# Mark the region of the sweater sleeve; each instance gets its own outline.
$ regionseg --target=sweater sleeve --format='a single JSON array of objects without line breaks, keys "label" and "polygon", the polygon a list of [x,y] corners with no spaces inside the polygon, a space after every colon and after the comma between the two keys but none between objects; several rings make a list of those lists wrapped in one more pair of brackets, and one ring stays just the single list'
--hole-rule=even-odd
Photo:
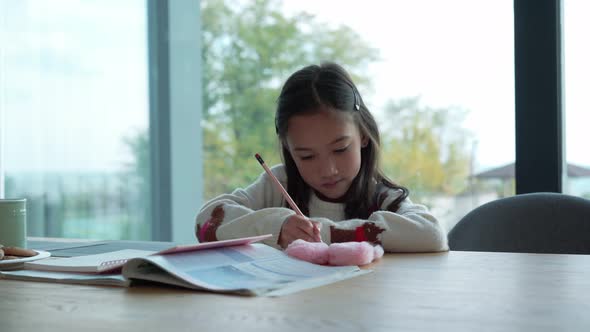
[{"label": "sweater sleeve", "polygon": [[[274,235],[262,242],[279,249],[278,238],[284,220],[296,213],[292,210],[284,207],[282,195],[276,188],[270,177],[266,173],[262,173],[256,181],[244,189],[238,188],[230,194],[223,194],[207,202],[201,209],[196,218],[195,232],[199,242],[205,242],[268,234]],[[282,166],[276,166],[271,169],[280,182],[285,181],[286,177]]]},{"label": "sweater sleeve", "polygon": [[396,190],[389,190],[387,198],[380,204],[380,210],[373,212],[367,220],[359,219],[352,219],[335,222],[325,218],[310,218],[322,223],[322,239],[328,243],[364,240],[382,245],[385,251],[390,252],[435,252],[448,250],[446,233],[437,220],[428,210],[425,206],[418,204],[413,204],[408,197],[402,202],[396,212],[387,211],[387,207],[400,195]]}]

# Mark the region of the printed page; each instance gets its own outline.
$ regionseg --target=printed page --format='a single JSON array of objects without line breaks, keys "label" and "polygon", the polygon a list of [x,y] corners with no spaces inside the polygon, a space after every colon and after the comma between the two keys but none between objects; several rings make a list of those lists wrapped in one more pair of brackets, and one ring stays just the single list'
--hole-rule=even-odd
[{"label": "printed page", "polygon": [[263,244],[240,246],[162,256],[157,255],[131,260],[123,269],[123,273],[126,277],[171,283],[187,287],[215,291],[245,293],[256,295],[283,295],[291,292],[319,286],[370,272],[369,270],[361,270],[356,266],[350,266],[338,267],[317,265],[289,257],[283,252]]}]

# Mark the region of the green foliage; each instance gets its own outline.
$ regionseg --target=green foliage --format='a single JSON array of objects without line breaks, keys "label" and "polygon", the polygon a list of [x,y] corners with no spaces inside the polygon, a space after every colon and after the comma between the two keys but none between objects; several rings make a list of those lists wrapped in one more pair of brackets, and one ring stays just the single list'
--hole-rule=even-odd
[{"label": "green foliage", "polygon": [[383,129],[382,165],[385,173],[391,176],[395,182],[410,188],[413,197],[418,196],[419,201],[422,197],[435,193],[456,194],[465,189],[469,173],[470,157],[467,145],[470,135],[461,125],[466,111],[456,108],[433,108],[420,105],[420,97],[415,97],[390,102],[386,107],[387,118]]},{"label": "green foliage", "polygon": [[[204,109],[203,113],[205,198],[245,186],[257,178],[262,170],[253,157],[255,153],[260,153],[269,165],[280,163],[280,153],[275,132],[274,120],[275,104],[282,82],[294,71],[304,66],[326,60],[339,62],[352,73],[361,73],[364,66],[376,59],[376,51],[364,43],[354,31],[344,26],[333,28],[323,26],[310,15],[302,13],[289,17],[282,13],[279,1],[266,0],[243,2],[237,1],[207,0],[201,2],[203,43],[202,52],[204,72]],[[361,82],[368,82],[367,77],[355,76]]]},{"label": "green foliage", "polygon": [[[306,65],[334,60],[346,67],[360,87],[368,87],[371,78],[363,74],[367,65],[378,59],[378,51],[368,45],[352,30],[346,26],[332,27],[324,25],[309,14],[301,13],[289,17],[281,12],[280,1],[270,0],[247,1],[217,0],[205,0],[201,2],[202,25],[203,98],[202,121],[205,189],[204,194],[205,199],[246,186],[262,173],[262,169],[252,156],[259,152],[270,166],[280,162],[280,153],[275,131],[274,120],[275,104],[281,85],[290,74]],[[460,125],[465,112],[455,108],[432,108],[420,106],[418,98],[407,98],[387,105],[387,120],[380,123],[383,135],[383,153],[382,158],[384,171],[396,182],[411,189],[413,198],[438,193],[456,194],[465,188],[470,160],[465,148],[469,135]],[[147,193],[148,186],[148,134],[142,134],[128,143],[136,158],[135,169],[141,176]]]}]

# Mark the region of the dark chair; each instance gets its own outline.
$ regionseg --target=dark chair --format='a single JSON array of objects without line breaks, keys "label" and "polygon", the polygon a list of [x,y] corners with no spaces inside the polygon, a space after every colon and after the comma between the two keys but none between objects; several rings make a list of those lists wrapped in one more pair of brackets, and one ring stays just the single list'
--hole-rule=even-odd
[{"label": "dark chair", "polygon": [[555,193],[530,193],[499,199],[479,206],[462,218],[448,234],[450,250],[540,253],[590,254],[590,200],[568,195]]}]

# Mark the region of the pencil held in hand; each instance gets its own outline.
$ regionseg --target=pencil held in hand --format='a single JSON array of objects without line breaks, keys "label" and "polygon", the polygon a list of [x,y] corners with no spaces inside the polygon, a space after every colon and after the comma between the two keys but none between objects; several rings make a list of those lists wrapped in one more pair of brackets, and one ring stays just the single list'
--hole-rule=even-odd
[{"label": "pencil held in hand", "polygon": [[[254,155],[258,161],[275,184],[278,189],[279,189],[283,196],[291,207],[296,213],[296,214],[300,216],[305,217],[304,215],[293,200],[285,189],[271,171],[267,166],[262,158],[259,154]],[[314,233],[318,242],[321,242],[321,238],[320,233],[319,226],[316,222],[312,222],[314,229]]]},{"label": "pencil held in hand", "polygon": [[264,162],[261,156],[257,153],[255,156],[258,161],[270,177],[277,187],[281,192],[283,196],[291,207],[298,215],[303,216],[305,216],[303,214],[287,192],[278,180]]},{"label": "pencil held in hand", "polygon": [[[262,157],[257,152],[256,158],[266,173],[272,180],[280,191],[283,196],[291,208],[299,215],[305,218],[305,215],[301,211],[295,202],[291,197],[277,178],[270,170],[266,165],[262,159]],[[317,241],[322,243],[322,238],[320,234],[320,230],[319,226],[316,222],[312,222],[313,226],[313,231]]]}]

